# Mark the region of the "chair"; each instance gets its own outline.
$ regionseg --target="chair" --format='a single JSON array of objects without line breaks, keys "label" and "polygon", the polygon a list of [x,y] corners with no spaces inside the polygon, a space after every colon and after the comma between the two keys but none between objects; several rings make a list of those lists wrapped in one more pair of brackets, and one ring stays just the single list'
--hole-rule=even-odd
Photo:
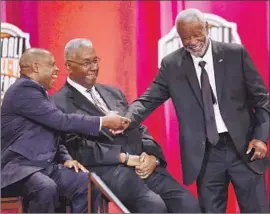
[{"label": "chair", "polygon": [[[98,197],[98,210],[94,211],[97,212],[99,209],[99,213],[108,213],[109,211],[109,204],[114,204],[117,209],[121,211],[119,212],[126,213],[130,213],[129,211],[123,204],[114,194],[102,180],[96,173],[92,172],[91,172],[89,177],[88,190],[88,213],[92,212],[93,205],[91,200],[92,198],[92,187],[94,187],[95,186],[100,193],[100,197]],[[23,213],[23,198],[19,196],[17,197],[11,197],[1,198],[1,213]],[[71,213],[71,210],[70,201],[65,198],[60,198],[60,200],[61,204],[65,206],[64,210],[60,208],[58,211],[61,212]]]},{"label": "chair", "polygon": [[109,202],[113,203],[122,213],[130,213],[129,211],[123,204],[114,194],[102,180],[96,173],[92,172],[90,172],[88,188],[88,213],[91,213],[92,203],[91,204],[92,192],[92,187],[94,186],[99,190],[101,194],[99,206],[99,213],[108,213],[109,211]]},{"label": "chair", "polygon": [[[24,212],[23,207],[23,197],[19,196],[17,197],[11,197],[1,198],[1,213],[22,213]],[[62,208],[58,208],[58,212],[62,212],[71,213],[71,209],[70,202],[69,200],[65,198],[61,198],[61,204],[64,208],[65,206],[64,211]]]},{"label": "chair", "polygon": [[22,197],[11,197],[7,198],[1,198],[1,213],[23,213],[23,204],[22,199],[23,201]]}]

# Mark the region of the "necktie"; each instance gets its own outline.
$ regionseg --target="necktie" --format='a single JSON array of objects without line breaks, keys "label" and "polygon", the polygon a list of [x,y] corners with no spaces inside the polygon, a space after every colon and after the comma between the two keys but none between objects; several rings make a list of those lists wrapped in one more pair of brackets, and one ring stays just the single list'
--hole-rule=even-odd
[{"label": "necktie", "polygon": [[105,114],[109,111],[105,106],[105,104],[102,104],[96,96],[95,96],[93,88],[89,89],[87,91],[90,95],[93,101],[96,106],[97,107]]},{"label": "necktie", "polygon": [[204,113],[205,126],[207,139],[211,144],[216,145],[219,139],[218,131],[217,130],[215,118],[213,105],[216,101],[209,81],[208,75],[204,67],[205,67],[206,62],[205,61],[201,61],[200,60],[199,65],[201,68],[201,92],[203,101]]}]

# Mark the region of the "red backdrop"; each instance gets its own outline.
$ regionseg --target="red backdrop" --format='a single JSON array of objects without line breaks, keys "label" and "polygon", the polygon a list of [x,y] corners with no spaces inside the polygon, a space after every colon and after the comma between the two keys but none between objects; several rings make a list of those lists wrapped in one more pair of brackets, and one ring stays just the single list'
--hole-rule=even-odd
[{"label": "red backdrop", "polygon": [[[64,65],[63,53],[64,45],[71,39],[78,37],[85,37],[92,40],[102,61],[100,71],[99,82],[113,85],[123,89],[130,102],[144,92],[158,71],[158,40],[167,33],[173,26],[175,17],[180,10],[192,7],[200,9],[204,12],[216,14],[228,20],[236,23],[241,40],[246,47],[269,88],[269,1],[263,1],[163,1],[131,1],[125,2],[117,1],[83,1],[79,2],[61,1],[7,1],[1,3],[3,11],[2,20],[18,26],[25,32],[30,33],[30,44],[34,46],[48,49],[53,53],[60,68],[60,74],[58,80],[51,93],[57,91],[64,83],[66,76]],[[177,129],[178,125],[173,109],[169,102],[155,111],[145,122],[153,135],[163,148],[168,161],[168,169],[178,181],[182,183],[182,175],[180,167],[178,134]],[[230,190],[230,197],[228,207],[228,212],[236,212],[238,209],[235,197]],[[188,187],[196,194],[195,184]]]}]

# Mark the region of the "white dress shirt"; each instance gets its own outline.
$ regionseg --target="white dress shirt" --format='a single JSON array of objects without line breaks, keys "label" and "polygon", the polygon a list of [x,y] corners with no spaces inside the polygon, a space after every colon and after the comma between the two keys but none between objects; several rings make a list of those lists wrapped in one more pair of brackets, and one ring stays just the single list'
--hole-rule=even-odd
[{"label": "white dress shirt", "polygon": [[219,105],[217,97],[216,85],[215,80],[215,75],[213,62],[212,47],[211,40],[209,40],[209,45],[208,49],[203,57],[196,57],[192,55],[191,54],[195,68],[199,83],[199,84],[201,88],[201,78],[200,80],[201,72],[201,66],[200,68],[199,63],[200,61],[204,61],[206,62],[205,69],[207,72],[209,79],[210,84],[212,88],[214,94],[216,98],[217,102],[214,104],[213,105],[215,117],[218,133],[227,132],[228,130],[223,120],[220,112]]},{"label": "white dress shirt", "polygon": [[[67,80],[68,83],[76,89],[91,102],[95,105],[95,103],[92,98],[90,94],[88,93],[90,92],[87,92],[88,89],[72,80],[68,77]],[[102,100],[102,103],[105,104],[105,106],[108,110],[109,111],[108,107],[106,105],[97,91],[96,90],[94,86],[91,89],[93,90],[94,94],[95,95],[97,99]],[[102,117],[100,117],[100,129],[101,131],[102,123]]]}]

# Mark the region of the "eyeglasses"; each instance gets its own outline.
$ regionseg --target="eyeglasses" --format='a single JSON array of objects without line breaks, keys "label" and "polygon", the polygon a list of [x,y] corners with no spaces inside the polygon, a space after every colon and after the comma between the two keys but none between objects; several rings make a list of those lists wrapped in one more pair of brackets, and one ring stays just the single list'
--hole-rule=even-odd
[{"label": "eyeglasses", "polygon": [[101,59],[98,57],[94,58],[93,60],[89,61],[82,62],[78,62],[71,60],[66,60],[68,61],[79,65],[85,67],[83,68],[88,68],[92,67],[96,65],[100,62]]}]

